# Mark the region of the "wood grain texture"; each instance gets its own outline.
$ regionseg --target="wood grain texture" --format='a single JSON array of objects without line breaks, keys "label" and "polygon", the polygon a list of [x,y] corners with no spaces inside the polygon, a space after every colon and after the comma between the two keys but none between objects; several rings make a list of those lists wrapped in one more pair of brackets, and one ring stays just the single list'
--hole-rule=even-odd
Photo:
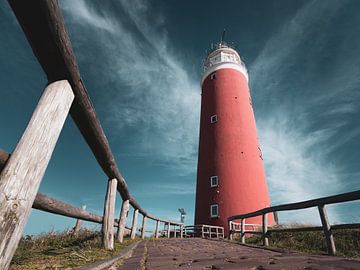
[{"label": "wood grain texture", "polygon": [[[54,198],[38,192],[35,198],[32,208],[42,211],[55,214],[78,219],[97,223],[102,224],[103,218],[104,217],[85,211],[87,207],[79,208],[72,205],[56,199]],[[10,154],[0,148],[0,167],[4,167],[5,164],[10,156]],[[118,228],[118,224],[115,219],[114,226]],[[130,229],[126,228],[124,229],[128,231]]]},{"label": "wood grain texture", "polygon": [[145,238],[146,224],[147,217],[145,216],[143,216],[142,224],[141,233],[141,238],[143,239]]},{"label": "wood grain texture", "polygon": [[122,243],[124,238],[125,226],[128,213],[129,209],[129,200],[126,200],[122,202],[122,206],[120,214],[119,223],[117,234],[117,240],[121,243]]},{"label": "wood grain texture", "polygon": [[158,219],[156,222],[155,234],[155,238],[158,238],[159,236],[159,225],[160,221]]},{"label": "wood grain texture", "polygon": [[6,163],[10,156],[11,155],[2,149],[0,149],[0,172],[2,171]]},{"label": "wood grain texture", "polygon": [[170,232],[171,228],[170,227],[170,223],[168,223],[167,226],[167,238],[170,238]]},{"label": "wood grain texture", "polygon": [[105,198],[104,211],[103,219],[102,232],[102,241],[103,247],[107,250],[113,250],[114,248],[114,228],[113,230],[114,225],[115,203],[116,196],[117,178],[116,180],[115,178],[108,181],[107,190]]},{"label": "wood grain texture", "polygon": [[241,243],[244,244],[245,244],[246,240],[245,235],[244,231],[245,233],[245,225],[246,219],[241,219],[241,226],[240,224],[241,228],[241,233],[240,235],[241,239]]},{"label": "wood grain texture", "polygon": [[318,207],[318,205],[323,205],[332,204],[351,201],[356,200],[360,200],[360,190],[356,190],[358,191],[349,192],[341,194],[325,197],[304,201],[294,203],[279,205],[261,209],[257,211],[240,215],[236,215],[228,217],[228,220],[235,220],[243,218],[255,217],[263,214],[278,211],[282,211],[293,210],[304,209],[312,207]]},{"label": "wood grain texture", "polygon": [[74,97],[70,84],[66,80],[61,80],[53,83],[47,86],[22,136],[0,175],[0,269],[8,269],[11,260],[20,239],[27,220],[41,181],[44,174],[71,105]]},{"label": "wood grain texture", "polygon": [[268,227],[267,214],[266,213],[262,215],[262,230],[263,244],[264,246],[268,246],[269,244],[268,235],[267,233]]},{"label": "wood grain texture", "polygon": [[133,213],[132,225],[131,230],[131,239],[134,239],[136,235],[137,225],[138,220],[138,216],[139,210],[137,209],[135,209]]},{"label": "wood grain texture", "polygon": [[336,249],[334,241],[333,236],[330,225],[325,206],[323,205],[319,205],[318,208],[322,225],[326,241],[328,253],[330,255],[335,255],[336,253]]},{"label": "wood grain texture", "polygon": [[109,179],[117,178],[118,182],[117,188],[120,193],[123,200],[129,200],[131,205],[142,214],[147,216],[152,219],[156,220],[157,218],[152,216],[143,209],[130,194],[125,180],[118,167],[103,129],[97,116],[93,105],[91,101],[84,83],[81,77],[76,58],[71,45],[71,42],[67,33],[63,17],[57,1],[55,0],[34,0],[30,1],[16,0],[8,0],[9,3],[34,53],[46,75],[49,82],[65,79],[68,80],[75,95],[75,99],[71,108],[70,114],[93,153],[99,164]]}]

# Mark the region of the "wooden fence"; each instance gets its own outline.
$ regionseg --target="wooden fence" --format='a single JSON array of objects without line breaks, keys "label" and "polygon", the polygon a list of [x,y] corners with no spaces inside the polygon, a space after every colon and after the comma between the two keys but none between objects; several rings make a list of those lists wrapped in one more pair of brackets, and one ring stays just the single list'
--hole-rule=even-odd
[{"label": "wooden fence", "polygon": [[[330,225],[325,206],[331,204],[360,200],[360,190],[357,191],[350,192],[332,196],[294,203],[269,207],[253,212],[239,215],[235,215],[228,218],[229,238],[231,239],[232,234],[236,233],[240,233],[240,239],[242,243],[245,243],[245,234],[261,234],[263,239],[263,245],[268,246],[268,238],[271,233],[291,232],[312,231],[323,231],[325,236],[328,254],[335,255],[336,251],[332,230],[341,229],[347,229],[360,228],[360,223]],[[317,207],[318,209],[322,226],[290,228],[268,228],[267,215],[270,213],[281,211],[287,211],[304,209],[313,207]],[[248,218],[262,215],[262,222],[260,230],[252,229],[254,230],[247,230],[248,224],[245,223],[247,218]],[[240,229],[234,228],[239,224],[234,222],[236,220],[240,220]]]},{"label": "wooden fence", "polygon": [[[134,209],[131,229],[131,238],[136,237],[138,214],[142,214],[141,238],[145,237],[147,219],[156,220],[155,237],[159,236],[159,223],[165,223],[170,229],[171,225],[182,228],[182,224],[153,216],[142,208],[130,194],[125,180],[118,168],[108,142],[82,80],[60,9],[56,0],[34,0],[30,1],[14,0],[8,0],[11,7],[31,46],[33,51],[48,79],[48,83],[22,136],[15,148],[9,156],[6,152],[0,152],[0,269],[8,269],[27,221],[32,207],[44,211],[74,218],[95,222],[102,224],[103,244],[106,249],[113,249],[113,227],[118,226],[116,238],[122,243],[125,230],[127,214],[131,205]],[[108,178],[108,184],[105,198],[104,215],[99,216],[37,192],[46,169],[68,113],[69,113],[92,151],[99,164]],[[120,193],[122,200],[122,206],[118,222],[114,219],[116,190]]]}]

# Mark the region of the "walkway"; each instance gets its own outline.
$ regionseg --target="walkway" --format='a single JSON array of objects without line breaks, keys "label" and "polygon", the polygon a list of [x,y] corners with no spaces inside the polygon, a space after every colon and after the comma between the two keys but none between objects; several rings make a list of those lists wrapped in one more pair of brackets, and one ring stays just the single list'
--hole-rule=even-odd
[{"label": "walkway", "polygon": [[261,270],[264,269],[305,269],[309,270],[334,269],[360,269],[360,259],[347,259],[339,257],[323,256],[307,256],[296,253],[284,253],[257,248],[253,248],[223,241],[201,239],[197,238],[193,239],[172,239],[150,240],[141,242],[135,249],[131,258],[127,259],[121,267],[113,267],[109,269],[130,270],[154,270],[189,269],[206,270],[225,269],[223,270],[238,269]]}]

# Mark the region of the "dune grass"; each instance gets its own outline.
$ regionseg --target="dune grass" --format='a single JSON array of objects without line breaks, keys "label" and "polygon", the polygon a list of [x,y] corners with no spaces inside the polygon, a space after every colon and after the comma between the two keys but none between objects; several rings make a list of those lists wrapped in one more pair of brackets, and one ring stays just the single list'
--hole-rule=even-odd
[{"label": "dune grass", "polygon": [[[269,246],[272,247],[279,248],[286,251],[298,251],[311,254],[327,254],[326,244],[323,232],[319,231],[315,231],[313,232],[304,232],[282,233],[272,233],[269,239]],[[337,256],[352,257],[360,257],[360,229],[344,229],[340,230],[334,230],[333,235],[337,252]],[[260,235],[255,235],[245,239],[247,244],[261,245],[262,241]]]},{"label": "dune grass", "polygon": [[10,269],[12,270],[53,269],[73,269],[83,265],[87,264],[116,255],[122,248],[137,240],[125,239],[123,244],[115,242],[115,247],[114,251],[106,251],[101,248],[101,236],[99,232],[83,229],[76,236],[67,232],[56,233],[52,232],[34,237],[28,236],[23,237],[20,242],[12,261]]}]

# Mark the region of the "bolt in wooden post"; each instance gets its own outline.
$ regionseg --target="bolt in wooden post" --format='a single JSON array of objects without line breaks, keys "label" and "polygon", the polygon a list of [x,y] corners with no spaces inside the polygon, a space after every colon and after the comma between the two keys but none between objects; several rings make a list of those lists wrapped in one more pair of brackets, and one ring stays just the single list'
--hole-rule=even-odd
[{"label": "bolt in wooden post", "polygon": [[117,234],[117,240],[121,243],[123,242],[125,230],[126,221],[129,209],[129,200],[125,200],[122,202],[122,206],[120,214],[118,229]]},{"label": "bolt in wooden post", "polygon": [[147,218],[144,214],[142,222],[141,237],[143,239],[145,238],[146,224],[146,222]]},{"label": "bolt in wooden post", "polygon": [[158,238],[159,236],[159,222],[161,221],[157,220],[156,221],[155,236],[155,238]]},{"label": "bolt in wooden post", "polygon": [[233,239],[232,234],[232,221],[229,221],[228,224],[228,239],[231,240]]},{"label": "bolt in wooden post", "polygon": [[113,250],[114,248],[114,222],[115,204],[117,184],[117,178],[116,180],[115,178],[108,181],[107,191],[105,199],[104,212],[103,218],[102,233],[102,241],[103,247],[107,250]]},{"label": "bolt in wooden post", "polygon": [[170,223],[168,223],[167,232],[167,238],[170,238],[170,229],[171,231]]},{"label": "bolt in wooden post", "polygon": [[266,213],[262,215],[262,224],[263,240],[263,244],[264,246],[268,246],[269,244],[267,232],[267,213]]},{"label": "bolt in wooden post", "polygon": [[136,235],[137,225],[138,216],[139,210],[137,209],[135,209],[133,215],[132,225],[131,232],[131,239],[134,239]]},{"label": "bolt in wooden post", "polygon": [[245,238],[246,240],[245,235],[245,219],[241,219],[241,234],[240,232],[241,242],[243,244],[245,244],[246,241]]},{"label": "bolt in wooden post", "polygon": [[74,97],[70,84],[65,80],[52,83],[46,87],[26,128],[21,138],[2,171],[0,177],[0,269],[4,270],[8,269],[27,221],[40,184],[68,113]]},{"label": "bolt in wooden post", "polygon": [[324,233],[326,240],[327,248],[329,256],[330,255],[335,255],[336,253],[336,249],[332,233],[330,224],[328,218],[326,210],[324,205],[319,205],[318,208],[321,220]]}]

